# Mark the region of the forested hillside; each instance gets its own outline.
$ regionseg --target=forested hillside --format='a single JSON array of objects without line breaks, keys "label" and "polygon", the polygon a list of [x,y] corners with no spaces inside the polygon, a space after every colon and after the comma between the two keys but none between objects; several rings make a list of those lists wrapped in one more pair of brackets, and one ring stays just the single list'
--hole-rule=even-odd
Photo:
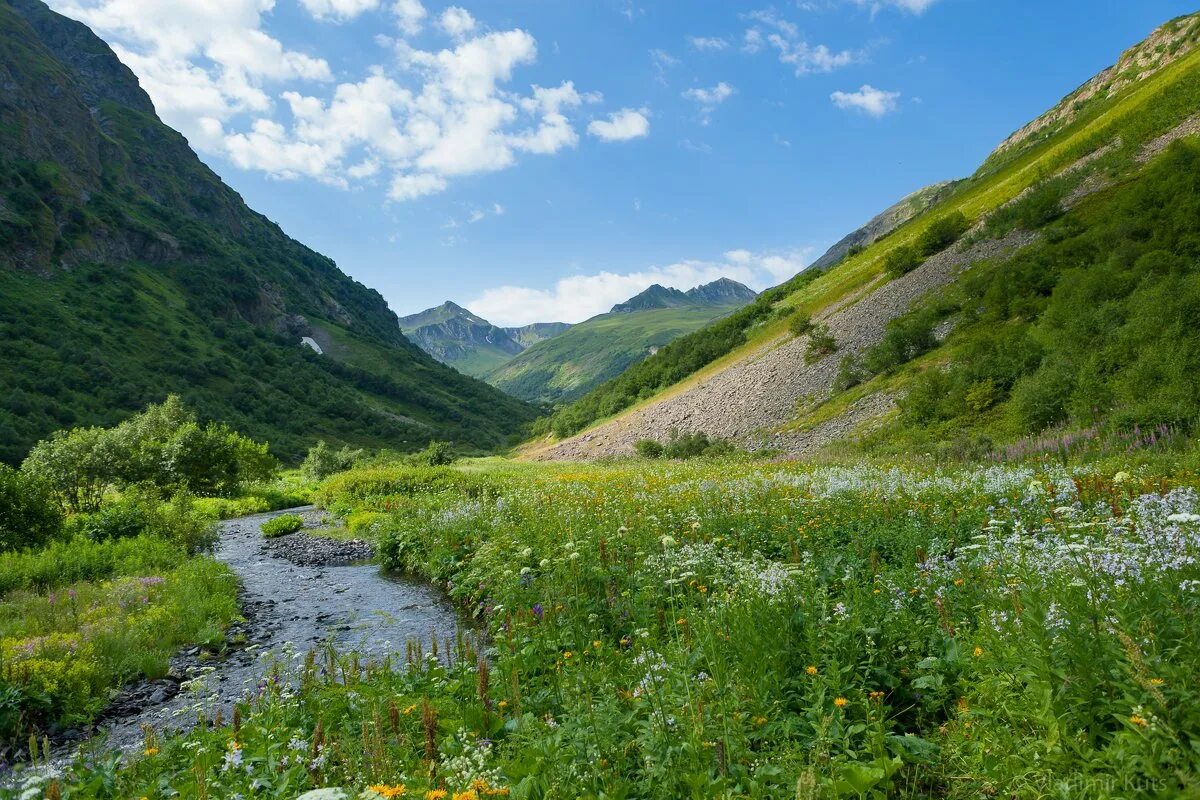
[{"label": "forested hillside", "polygon": [[[381,295],[348,278],[333,262],[290,238],[245,203],[194,155],[184,138],[160,122],[133,74],[84,26],[52,12],[38,0],[3,0],[0,4],[0,260],[0,386],[0,460],[17,462],[32,443],[60,426],[111,424],[171,392],[181,394],[204,418],[221,419],[271,444],[279,456],[296,457],[317,437],[360,445],[416,447],[435,437],[481,449],[501,444],[533,416],[528,406],[438,364],[407,342]],[[323,356],[300,344],[303,336],[320,343]]]}]

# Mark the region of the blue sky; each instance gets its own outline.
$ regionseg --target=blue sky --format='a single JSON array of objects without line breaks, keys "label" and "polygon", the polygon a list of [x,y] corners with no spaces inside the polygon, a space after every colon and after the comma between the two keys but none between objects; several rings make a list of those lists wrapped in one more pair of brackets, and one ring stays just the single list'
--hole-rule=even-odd
[{"label": "blue sky", "polygon": [[774,3],[541,0],[208,0],[50,0],[53,7],[92,26],[138,74],[166,122],[184,132],[204,159],[255,208],[385,297],[402,316],[452,298],[500,325],[586,318],[658,281],[684,289],[725,274],[761,289],[788,278],[865,219],[921,185],[970,173],[1000,140],[1105,66],[1159,24],[1195,8],[1167,0],[1099,3],[1080,0],[791,0]]}]

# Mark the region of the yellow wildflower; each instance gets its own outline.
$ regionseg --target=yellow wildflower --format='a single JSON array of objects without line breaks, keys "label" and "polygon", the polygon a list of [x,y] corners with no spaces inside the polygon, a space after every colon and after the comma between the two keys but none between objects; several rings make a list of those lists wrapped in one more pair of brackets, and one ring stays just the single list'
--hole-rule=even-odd
[{"label": "yellow wildflower", "polygon": [[815,676],[818,672],[818,668],[814,665],[810,665],[806,667],[806,673],[811,676]]},{"label": "yellow wildflower", "polygon": [[982,647],[976,646],[973,651],[973,655],[977,658],[982,656],[984,652]]},{"label": "yellow wildflower", "polygon": [[1129,717],[1129,721],[1133,724],[1140,727],[1144,727],[1148,725],[1147,720],[1140,715],[1134,714]]},{"label": "yellow wildflower", "polygon": [[155,755],[159,753],[159,748],[155,747],[148,747],[143,751],[143,755],[148,757]]},{"label": "yellow wildflower", "polygon": [[426,792],[425,796],[425,800],[443,800],[448,796],[448,792],[443,789],[434,789]]},{"label": "yellow wildflower", "polygon": [[838,697],[833,700],[835,707],[842,708],[848,704],[848,700],[844,697]]}]

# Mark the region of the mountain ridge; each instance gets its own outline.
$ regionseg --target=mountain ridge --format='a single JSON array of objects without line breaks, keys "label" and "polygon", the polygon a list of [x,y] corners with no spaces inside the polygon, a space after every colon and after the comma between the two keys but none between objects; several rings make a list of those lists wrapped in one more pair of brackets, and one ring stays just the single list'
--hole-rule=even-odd
[{"label": "mountain ridge", "polygon": [[519,398],[538,403],[558,403],[574,399],[601,382],[618,374],[678,338],[738,309],[755,299],[756,292],[726,277],[683,291],[654,284],[623,303],[615,304],[610,312],[593,317],[552,338],[534,345],[485,377],[488,382]]}]

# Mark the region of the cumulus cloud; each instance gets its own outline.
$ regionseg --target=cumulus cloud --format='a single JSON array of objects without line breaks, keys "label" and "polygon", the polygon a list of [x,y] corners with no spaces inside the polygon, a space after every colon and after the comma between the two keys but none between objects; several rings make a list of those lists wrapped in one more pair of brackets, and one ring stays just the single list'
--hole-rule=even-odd
[{"label": "cumulus cloud", "polygon": [[854,92],[849,92],[836,91],[831,94],[831,99],[837,107],[848,110],[854,110],[875,117],[881,117],[896,110],[901,93],[879,90],[865,83],[860,89]]},{"label": "cumulus cloud", "polygon": [[455,38],[461,38],[474,31],[476,27],[476,21],[467,10],[457,6],[450,6],[440,16],[440,27],[447,33]]},{"label": "cumulus cloud", "polygon": [[[370,67],[365,75],[335,83],[328,63],[320,57],[289,48],[264,30],[265,16],[276,0],[179,0],[169,3],[128,0],[51,0],[56,9],[89,25],[112,43],[120,58],[137,74],[165,121],[183,132],[197,149],[224,156],[240,168],[260,171],[281,179],[310,179],[341,187],[378,180],[392,200],[405,201],[444,191],[456,177],[508,169],[523,154],[551,155],[576,146],[580,136],[572,117],[583,105],[601,102],[600,94],[579,91],[570,80],[555,86],[514,87],[515,72],[536,62],[538,53],[535,37],[520,28],[486,32],[466,8],[450,5],[436,17],[436,28],[449,38],[447,47],[424,49],[382,35],[376,40],[392,50],[388,65]],[[430,14],[419,0],[299,0],[310,13],[321,19],[341,22],[373,9],[389,8],[399,29],[408,37],[421,31]],[[645,110],[621,109],[591,131],[601,139],[618,140],[644,135],[648,127]]]},{"label": "cumulus cloud", "polygon": [[701,115],[701,123],[707,125],[715,108],[733,95],[737,91],[726,82],[722,81],[710,88],[696,87],[687,90],[682,93],[682,97],[696,103],[700,109]]},{"label": "cumulus cloud", "polygon": [[724,50],[729,46],[729,42],[725,38],[719,37],[688,36],[688,41],[693,48],[703,51],[708,50]]},{"label": "cumulus cloud", "polygon": [[822,44],[812,45],[801,36],[798,26],[768,10],[750,12],[744,16],[752,22],[743,35],[743,52],[755,53],[768,49],[775,50],[780,62],[789,65],[798,76],[816,73],[827,73],[862,60],[862,52],[847,50],[835,51]]},{"label": "cumulus cloud", "polygon": [[405,35],[412,36],[420,32],[424,21],[427,16],[427,11],[419,0],[397,0],[393,7],[393,12],[397,19],[397,25]]},{"label": "cumulus cloud", "polygon": [[318,19],[325,20],[330,19],[338,21],[350,20],[367,11],[376,9],[379,5],[379,0],[300,0],[302,6]]},{"label": "cumulus cloud", "polygon": [[609,115],[607,120],[594,120],[588,126],[588,133],[605,141],[625,141],[648,136],[650,124],[648,119],[649,113],[646,108],[636,109],[624,108]]},{"label": "cumulus cloud", "polygon": [[471,311],[498,325],[522,325],[537,321],[553,321],[577,322],[608,311],[612,307],[656,283],[684,290],[725,276],[760,290],[784,281],[802,270],[811,259],[811,248],[798,251],[769,254],[734,249],[713,260],[689,260],[627,273],[604,272],[566,277],[545,289],[506,285],[487,290],[466,304]]}]

